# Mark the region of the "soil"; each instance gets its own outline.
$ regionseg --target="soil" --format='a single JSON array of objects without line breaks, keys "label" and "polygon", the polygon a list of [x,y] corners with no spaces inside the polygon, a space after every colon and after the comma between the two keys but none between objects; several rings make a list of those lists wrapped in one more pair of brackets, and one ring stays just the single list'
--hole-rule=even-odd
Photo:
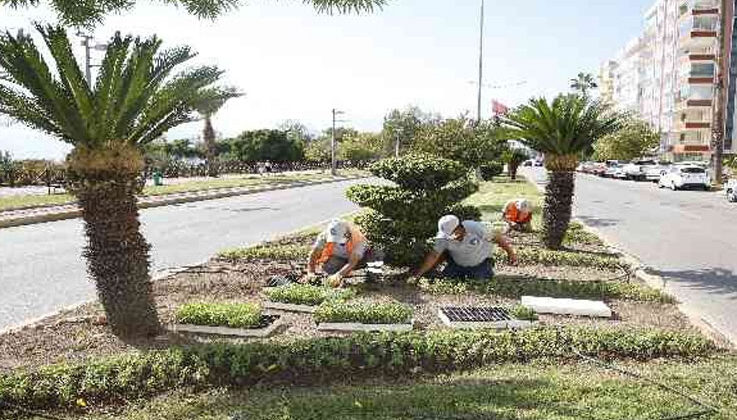
[{"label": "soil", "polygon": [[[89,303],[72,310],[45,319],[35,324],[0,336],[0,372],[18,368],[29,368],[57,362],[71,362],[129,351],[140,351],[214,340],[212,337],[167,333],[153,339],[127,342],[115,337],[104,323],[103,311],[98,303]],[[187,302],[238,302],[262,300],[261,289],[271,276],[288,274],[303,270],[304,264],[296,262],[228,263],[214,260],[209,263],[155,282],[154,291],[158,310],[163,323],[172,323],[176,307]],[[381,283],[365,282],[360,272],[348,282],[357,284],[362,299],[403,302],[414,307],[416,328],[425,329],[443,328],[436,311],[442,306],[491,305],[512,306],[516,301],[499,297],[468,294],[460,295],[431,295],[399,280],[405,277],[404,272],[396,270]],[[651,326],[681,330],[691,329],[688,322],[675,306],[647,303],[614,301],[610,303],[616,315],[614,320],[603,320],[558,316],[541,316],[541,324],[577,324]],[[566,278],[570,280],[590,280],[606,278],[613,273],[577,268],[551,267],[500,267],[498,274]],[[318,332],[310,314],[285,313],[282,330],[268,340],[285,341],[297,338],[315,337],[342,334]],[[259,339],[227,339],[234,342]]]}]

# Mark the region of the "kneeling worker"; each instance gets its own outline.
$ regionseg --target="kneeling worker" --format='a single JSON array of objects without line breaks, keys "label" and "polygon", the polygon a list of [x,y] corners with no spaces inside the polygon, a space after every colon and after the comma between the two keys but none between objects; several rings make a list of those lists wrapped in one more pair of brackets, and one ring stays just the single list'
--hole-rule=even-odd
[{"label": "kneeling worker", "polygon": [[503,210],[502,215],[503,220],[508,224],[511,229],[523,232],[532,232],[532,227],[531,223],[532,219],[532,205],[527,199],[519,199],[507,202]]},{"label": "kneeling worker", "polygon": [[306,281],[315,276],[316,270],[320,264],[323,271],[329,275],[327,284],[333,287],[341,287],[343,278],[347,276],[362,262],[368,250],[366,238],[354,224],[337,219],[330,222],[325,231],[319,234],[313,246],[309,259],[307,276]]},{"label": "kneeling worker", "polygon": [[441,218],[438,223],[438,234],[435,239],[434,249],[426,258],[422,265],[415,273],[415,277],[421,277],[441,262],[446,252],[448,256],[447,266],[442,273],[443,277],[456,278],[467,278],[483,280],[490,280],[493,275],[492,260],[493,250],[492,241],[505,250],[512,265],[516,264],[516,255],[509,241],[500,233],[489,233],[483,223],[475,221],[460,221],[456,216],[448,215]]}]

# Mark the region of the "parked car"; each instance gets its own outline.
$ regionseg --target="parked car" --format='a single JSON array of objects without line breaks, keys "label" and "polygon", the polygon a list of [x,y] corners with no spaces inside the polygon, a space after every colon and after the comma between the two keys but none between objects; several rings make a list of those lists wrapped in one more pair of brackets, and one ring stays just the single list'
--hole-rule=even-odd
[{"label": "parked car", "polygon": [[647,180],[647,172],[649,168],[657,165],[657,161],[650,159],[645,160],[636,160],[631,163],[624,166],[625,179],[636,180]]},{"label": "parked car", "polygon": [[706,171],[703,167],[694,165],[674,165],[668,172],[660,178],[658,185],[660,188],[667,187],[673,190],[692,188],[697,188],[709,191],[711,183]]},{"label": "parked car", "polygon": [[603,175],[604,177],[609,178],[618,178],[617,173],[623,174],[623,169],[624,165],[617,161],[607,161],[607,168]]},{"label": "parked car", "polygon": [[648,168],[646,172],[646,180],[654,182],[659,182],[660,178],[664,175],[669,172],[672,165],[670,162],[658,162],[657,164]]},{"label": "parked car", "polygon": [[535,160],[533,164],[534,166],[538,167],[542,167],[544,165],[544,161],[542,160]]},{"label": "parked car", "polygon": [[606,163],[597,162],[592,165],[591,173],[594,175],[600,176],[604,176],[608,167]]},{"label": "parked car", "polygon": [[729,179],[725,186],[725,191],[727,198],[729,202],[737,202],[737,179]]}]

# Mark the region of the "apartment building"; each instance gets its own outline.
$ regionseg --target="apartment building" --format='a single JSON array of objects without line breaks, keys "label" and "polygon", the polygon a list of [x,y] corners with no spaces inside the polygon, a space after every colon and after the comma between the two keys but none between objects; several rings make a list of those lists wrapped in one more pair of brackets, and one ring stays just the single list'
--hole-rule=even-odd
[{"label": "apartment building", "polygon": [[[620,108],[635,111],[661,133],[661,155],[674,160],[708,160],[711,156],[711,149],[713,110],[715,104],[716,64],[720,18],[719,0],[657,0],[645,14],[643,32],[636,40],[630,41],[615,59],[618,77],[613,78],[613,102]],[[725,101],[725,153],[733,153],[734,137],[737,133],[737,121],[735,89],[737,76],[737,40],[732,42],[734,19],[734,4],[737,0],[729,0],[730,6],[725,12],[730,23],[727,34],[729,56],[725,58],[725,64],[731,71],[727,72],[728,80],[724,80],[729,100]]]}]

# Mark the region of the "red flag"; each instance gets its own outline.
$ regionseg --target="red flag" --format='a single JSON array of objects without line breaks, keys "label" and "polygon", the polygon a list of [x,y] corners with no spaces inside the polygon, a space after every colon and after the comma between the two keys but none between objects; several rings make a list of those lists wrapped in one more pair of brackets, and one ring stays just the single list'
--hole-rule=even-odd
[{"label": "red flag", "polygon": [[504,115],[508,113],[509,112],[509,108],[505,105],[503,103],[499,102],[496,100],[492,100],[492,113],[497,116],[500,115]]}]

